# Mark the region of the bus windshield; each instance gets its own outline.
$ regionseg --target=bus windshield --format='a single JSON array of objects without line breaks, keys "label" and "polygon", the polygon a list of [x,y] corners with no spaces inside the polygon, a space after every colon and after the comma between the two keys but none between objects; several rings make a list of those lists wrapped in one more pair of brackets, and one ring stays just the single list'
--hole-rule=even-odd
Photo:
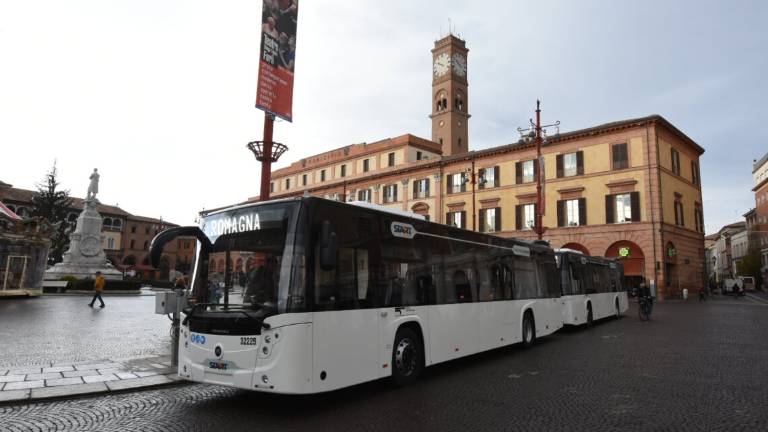
[{"label": "bus windshield", "polygon": [[268,309],[274,312],[284,312],[290,291],[290,283],[294,269],[293,262],[297,203],[279,203],[253,206],[217,213],[204,217],[201,223],[201,229],[211,243],[211,248],[200,250],[192,283],[192,293],[197,303],[224,304],[256,309]]}]

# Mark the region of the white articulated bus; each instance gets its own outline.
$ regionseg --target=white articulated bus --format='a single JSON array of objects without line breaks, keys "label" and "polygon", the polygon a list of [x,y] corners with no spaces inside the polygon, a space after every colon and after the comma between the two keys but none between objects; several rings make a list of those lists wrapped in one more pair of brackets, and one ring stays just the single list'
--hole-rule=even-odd
[{"label": "white articulated bus", "polygon": [[628,299],[626,291],[623,285],[623,267],[620,262],[604,258],[587,256],[578,251],[566,249],[557,249],[556,256],[560,277],[562,310],[564,325],[591,325],[593,321],[611,316],[620,317],[628,308]]},{"label": "white articulated bus", "polygon": [[[186,309],[180,337],[179,374],[188,380],[269,392],[295,394],[323,392],[389,376],[400,386],[413,382],[425,366],[520,342],[530,345],[537,338],[554,332],[563,326],[558,275],[553,249],[541,244],[491,236],[433,223],[404,215],[310,197],[305,197],[233,207],[204,215],[200,227],[176,227],[159,234],[152,243],[153,260],[160,256],[163,245],[178,235],[194,235],[198,237],[197,260],[190,288],[198,304]],[[224,291],[224,300],[216,300],[218,290]]]}]

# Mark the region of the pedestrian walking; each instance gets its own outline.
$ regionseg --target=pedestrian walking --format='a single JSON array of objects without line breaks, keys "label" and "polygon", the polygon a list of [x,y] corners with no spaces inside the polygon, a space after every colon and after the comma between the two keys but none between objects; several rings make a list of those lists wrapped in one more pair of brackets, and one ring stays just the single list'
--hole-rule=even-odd
[{"label": "pedestrian walking", "polygon": [[699,302],[706,301],[706,293],[705,288],[701,287],[699,291],[699,295],[698,298]]},{"label": "pedestrian walking", "polygon": [[105,305],[101,296],[105,285],[105,280],[100,271],[97,271],[95,275],[96,275],[94,282],[94,295],[89,305],[92,308],[97,298],[100,302],[100,307],[104,309]]}]

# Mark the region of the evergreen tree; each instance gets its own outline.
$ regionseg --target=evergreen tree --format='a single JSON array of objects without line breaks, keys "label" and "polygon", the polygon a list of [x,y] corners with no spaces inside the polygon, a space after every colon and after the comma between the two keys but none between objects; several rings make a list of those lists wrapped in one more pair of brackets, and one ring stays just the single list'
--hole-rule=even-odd
[{"label": "evergreen tree", "polygon": [[32,197],[33,205],[31,215],[35,217],[39,217],[44,219],[55,228],[51,240],[51,247],[48,259],[48,264],[51,265],[62,261],[62,254],[65,252],[69,242],[70,225],[66,220],[73,202],[69,197],[69,190],[63,190],[59,189],[59,183],[56,178],[58,174],[55,161],[50,171],[47,173],[43,182],[37,184],[37,193]]}]

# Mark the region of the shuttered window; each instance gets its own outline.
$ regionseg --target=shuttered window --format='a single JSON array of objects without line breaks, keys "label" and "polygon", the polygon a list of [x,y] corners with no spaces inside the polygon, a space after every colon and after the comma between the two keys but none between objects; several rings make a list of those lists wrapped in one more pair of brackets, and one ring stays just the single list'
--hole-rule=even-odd
[{"label": "shuttered window", "polygon": [[628,151],[626,142],[619,144],[612,144],[612,166],[614,170],[623,169],[628,168]]},{"label": "shuttered window", "polygon": [[587,224],[586,211],[586,198],[578,198],[580,199],[564,200],[559,200],[557,203],[557,208],[558,226],[561,227],[582,226]]},{"label": "shuttered window", "polygon": [[497,207],[496,208],[480,209],[479,214],[479,222],[480,220],[479,228],[480,232],[489,232],[489,233],[501,231],[501,208]]},{"label": "shuttered window", "polygon": [[556,175],[558,178],[575,176],[579,175],[583,175],[584,171],[583,165],[584,163],[583,151],[580,151],[572,153],[562,154],[556,156]]}]

